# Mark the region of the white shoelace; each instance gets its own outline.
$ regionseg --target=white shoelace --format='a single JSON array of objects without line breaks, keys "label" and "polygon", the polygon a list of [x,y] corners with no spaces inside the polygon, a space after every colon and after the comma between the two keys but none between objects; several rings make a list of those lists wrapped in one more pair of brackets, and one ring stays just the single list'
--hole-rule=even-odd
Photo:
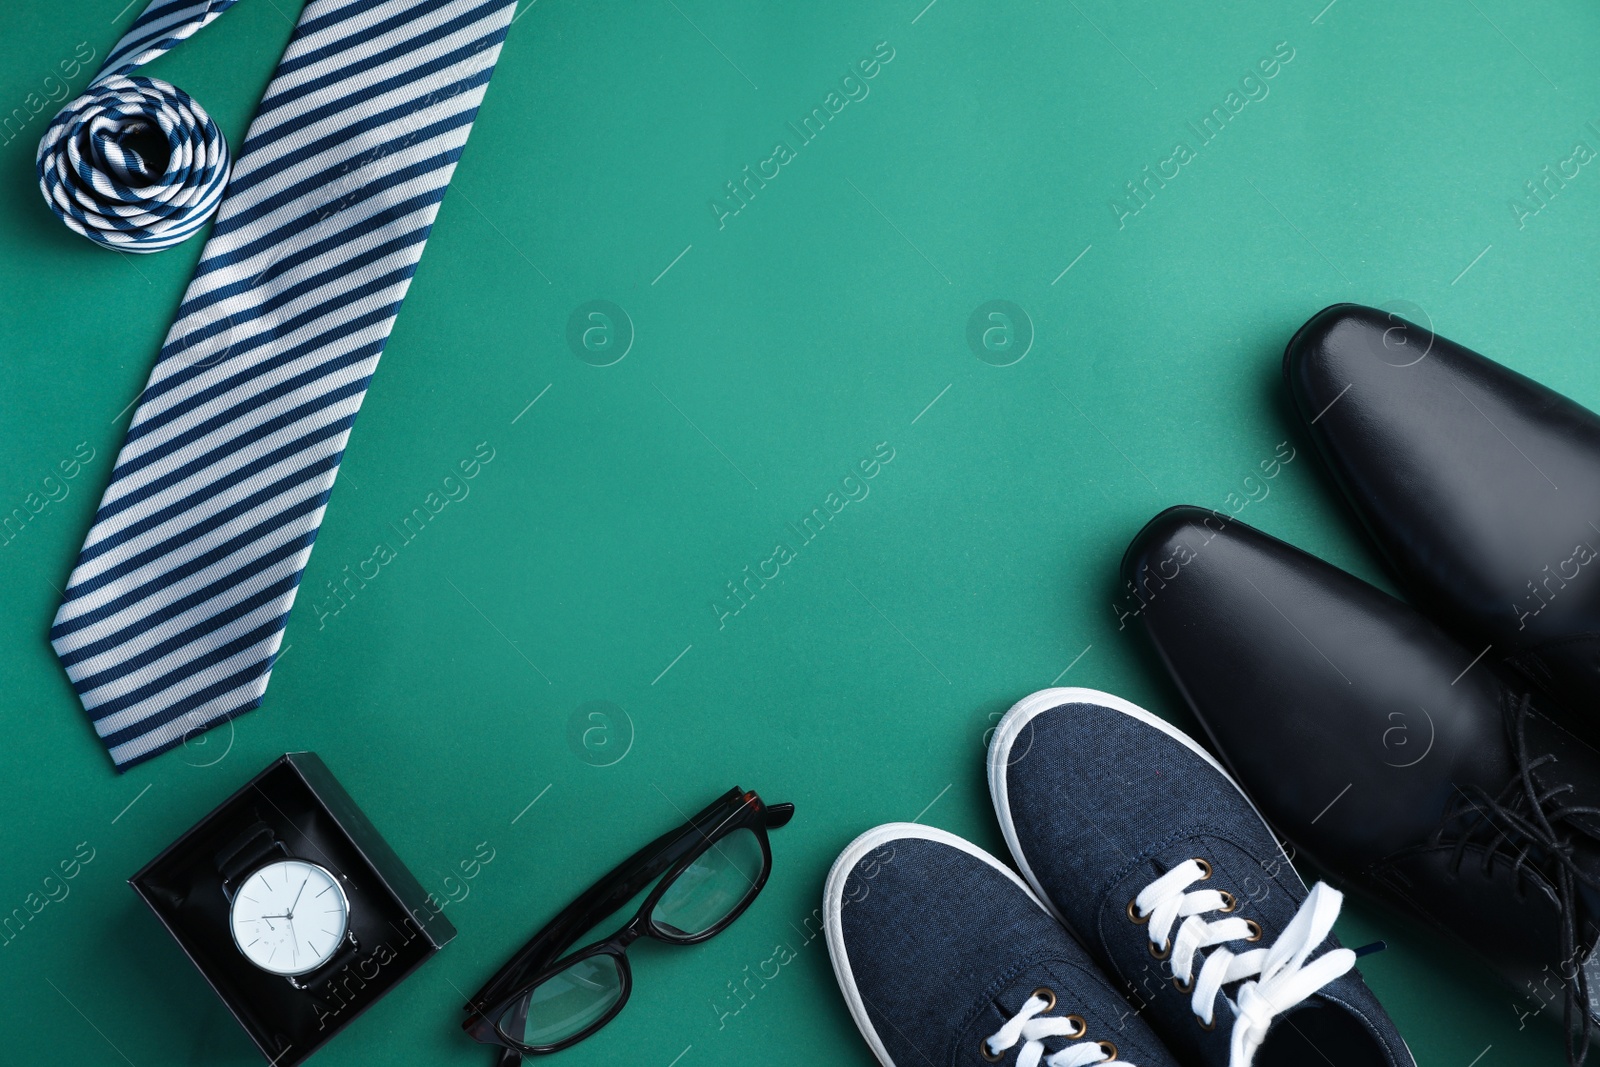
[{"label": "white shoelace", "polygon": [[[1234,909],[1236,901],[1215,889],[1188,891],[1191,885],[1210,877],[1210,869],[1197,860],[1187,860],[1150,883],[1135,897],[1134,906],[1141,919],[1147,919],[1152,948],[1170,952],[1174,980],[1194,984],[1191,1008],[1204,1027],[1214,1026],[1214,1004],[1224,985],[1257,975],[1239,988],[1230,1005],[1236,1016],[1230,1044],[1230,1067],[1248,1067],[1276,1017],[1283,1014],[1353,968],[1357,955],[1347,948],[1334,949],[1307,963],[1309,954],[1328,937],[1342,904],[1342,894],[1324,883],[1315,884],[1294,917],[1272,946],[1238,953],[1217,946],[1204,960],[1196,979],[1193,968],[1199,951],[1230,941],[1260,939],[1261,927],[1236,915],[1208,924],[1200,915]],[[1181,919],[1174,941],[1170,939],[1174,923]]]},{"label": "white shoelace", "polygon": [[[1016,1067],[1037,1067],[1044,1053],[1044,1039],[1055,1037],[1077,1038],[1085,1036],[1086,1027],[1080,1016],[1043,1016],[1053,1005],[1053,1000],[1047,1000],[1035,993],[1016,1014],[984,1042],[989,1055],[996,1056],[1016,1045],[1019,1040],[1025,1042],[1016,1060]],[[1044,1061],[1045,1067],[1085,1067],[1097,1064],[1135,1066],[1115,1057],[1115,1052],[1108,1053],[1099,1040],[1085,1040],[1070,1045],[1052,1054]]]}]

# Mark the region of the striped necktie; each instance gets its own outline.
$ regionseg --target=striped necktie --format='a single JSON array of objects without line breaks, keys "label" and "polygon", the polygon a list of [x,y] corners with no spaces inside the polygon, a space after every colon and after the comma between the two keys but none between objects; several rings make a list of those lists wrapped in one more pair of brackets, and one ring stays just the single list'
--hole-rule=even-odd
[{"label": "striped necktie", "polygon": [[[353,423],[486,88],[515,6],[514,0],[310,0],[239,151],[217,219],[134,416],[50,634],[52,644],[119,771],[259,705]],[[106,202],[122,194],[115,179],[81,174],[104,161],[127,169],[205,171],[192,157],[162,164],[150,133],[119,139],[120,113],[80,139],[100,138],[95,162],[78,152],[80,179]],[[230,4],[155,1],[123,41],[146,35],[141,54],[159,54]],[[114,244],[134,227],[171,239],[158,209],[132,222],[111,210],[63,216],[81,232],[103,223]],[[172,155],[183,156],[193,128],[170,108],[143,121],[166,133]],[[132,93],[113,78],[68,105],[69,112],[94,107],[97,91]],[[115,75],[145,95],[153,80]],[[226,169],[225,152],[208,163]]]}]

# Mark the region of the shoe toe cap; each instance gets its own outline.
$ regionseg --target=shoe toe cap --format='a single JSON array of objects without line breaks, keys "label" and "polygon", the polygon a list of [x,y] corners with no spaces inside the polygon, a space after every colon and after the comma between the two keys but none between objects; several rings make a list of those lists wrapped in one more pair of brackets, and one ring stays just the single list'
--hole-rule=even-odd
[{"label": "shoe toe cap", "polygon": [[[1433,349],[1434,337],[1431,330],[1404,317],[1401,313],[1347,303],[1327,307],[1305,322],[1286,347],[1283,362],[1284,379],[1296,407],[1308,422],[1317,418],[1353,384],[1418,363]],[[1420,308],[1413,310],[1413,317],[1427,318]]]},{"label": "shoe toe cap", "polygon": [[[978,1041],[992,1033],[1040,987],[1050,987],[1058,996],[1062,1011],[1083,1015],[1096,1037],[1128,1024],[1126,1007],[1084,950],[1007,867],[975,847],[936,828],[892,823],[865,834],[843,852],[829,877],[824,899],[824,922],[836,976],[859,1027],[885,1062],[907,1065],[929,1062],[979,1065]],[[1136,1020],[1131,1047],[1160,1065],[1159,1045]]]}]

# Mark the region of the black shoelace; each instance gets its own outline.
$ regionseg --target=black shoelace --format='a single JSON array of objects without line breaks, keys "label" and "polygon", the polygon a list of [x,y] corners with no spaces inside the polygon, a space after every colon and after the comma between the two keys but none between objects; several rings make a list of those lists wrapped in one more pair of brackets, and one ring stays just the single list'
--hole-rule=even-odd
[{"label": "black shoelace", "polygon": [[1435,839],[1442,842],[1452,836],[1451,824],[1457,824],[1450,870],[1458,871],[1469,846],[1482,846],[1485,874],[1501,852],[1514,852],[1513,876],[1519,878],[1535,870],[1553,884],[1561,917],[1562,958],[1572,966],[1573,976],[1565,980],[1566,993],[1563,1016],[1569,1065],[1576,1067],[1586,1058],[1591,1038],[1588,977],[1579,955],[1578,928],[1581,907],[1578,897],[1579,885],[1600,891],[1600,879],[1582,869],[1575,857],[1575,836],[1600,846],[1600,835],[1578,821],[1583,816],[1600,817],[1600,808],[1560,803],[1559,798],[1574,791],[1572,783],[1541,787],[1534,774],[1538,768],[1558,762],[1554,753],[1529,758],[1525,725],[1531,712],[1526,694],[1512,709],[1507,722],[1517,772],[1497,796],[1479,787],[1457,787],[1463,799],[1450,807]]}]

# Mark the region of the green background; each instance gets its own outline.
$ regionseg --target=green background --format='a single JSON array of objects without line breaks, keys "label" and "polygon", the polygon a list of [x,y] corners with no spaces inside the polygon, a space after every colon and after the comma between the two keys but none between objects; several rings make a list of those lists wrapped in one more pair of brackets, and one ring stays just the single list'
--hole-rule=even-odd
[{"label": "green background", "polygon": [[[1311,312],[1340,299],[1394,307],[1592,406],[1600,166],[1587,167],[1521,227],[1509,203],[1600,120],[1599,12],[1576,0],[1529,8],[1503,0],[1191,5],[1140,0],[817,2],[524,0],[420,269],[359,420],[262,709],[118,777],[45,643],[48,625],[149,368],[203,243],[138,258],[97,249],[58,224],[39,200],[32,155],[53,103],[0,148],[0,504],[9,513],[83,442],[96,457],[0,554],[0,673],[6,743],[0,749],[0,913],[18,906],[84,841],[95,859],[0,952],[8,1063],[258,1063],[252,1047],[123,880],[182,830],[285,749],[317,750],[425,884],[444,897],[460,937],[320,1053],[319,1064],[484,1064],[490,1057],[457,1030],[461,998],[590,878],[735,782],[799,809],[774,842],[774,880],[737,926],[701,948],[637,950],[635,998],[619,1021],[563,1059],[681,1066],[868,1062],[818,940],[805,940],[829,862],[854,835],[881,821],[923,819],[1002,852],[981,773],[985,732],[1011,702],[1054,681],[1109,689],[1184,722],[1177,698],[1135,631],[1115,625],[1115,563],[1142,521],[1173,502],[1228,508],[1290,429],[1277,369],[1284,341]],[[1362,968],[1423,1064],[1562,1063],[1557,1032],[1490,976],[1420,932],[1355,903],[1339,922],[1345,943],[1391,942]],[[294,0],[248,0],[147,71],[185,87],[238,143],[299,12]],[[101,57],[136,15],[119,0],[34,1],[0,8],[0,111],[39,105],[58,63],[87,41]],[[1300,454],[1240,517],[1379,582],[1377,566],[1301,441]],[[881,41],[895,57],[739,214],[719,222],[709,202],[824,98]],[[712,606],[882,441],[895,459],[737,615],[721,621]],[[1282,41],[1293,61],[1121,229],[1111,200],[1160,161]],[[318,619],[328,583],[364,559],[482,441],[494,461],[339,613]],[[1024,359],[1003,368],[978,359],[965,338],[973,309],[997,298],[1022,307],[1036,335]],[[623,307],[637,336],[621,362],[597,368],[568,348],[568,316],[595,298]],[[735,1014],[728,989],[782,945],[796,957]],[[444,882],[484,841],[495,855],[469,882]],[[588,701],[611,701],[627,716],[585,721]]]}]

